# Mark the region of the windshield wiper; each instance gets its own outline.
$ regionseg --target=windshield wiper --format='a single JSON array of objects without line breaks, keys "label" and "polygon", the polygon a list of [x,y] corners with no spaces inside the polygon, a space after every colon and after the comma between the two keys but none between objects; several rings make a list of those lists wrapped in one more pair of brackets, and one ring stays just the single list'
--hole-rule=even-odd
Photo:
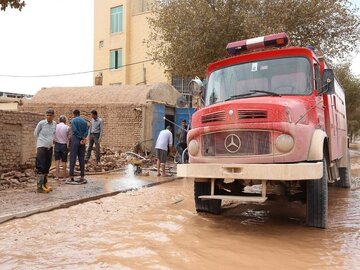
[{"label": "windshield wiper", "polygon": [[256,93],[254,92],[249,92],[241,94],[231,96],[227,99],[224,100],[227,101],[237,99],[243,97],[250,96]]},{"label": "windshield wiper", "polygon": [[281,94],[279,94],[274,92],[262,90],[249,90],[249,92],[241,94],[231,96],[227,99],[224,100],[227,101],[236,99],[248,96],[250,96],[257,93],[263,93],[273,96],[280,96],[281,98]]},{"label": "windshield wiper", "polygon": [[255,93],[263,93],[268,94],[272,96],[277,96],[281,97],[281,94],[276,93],[274,92],[262,90],[251,90],[248,92]]}]

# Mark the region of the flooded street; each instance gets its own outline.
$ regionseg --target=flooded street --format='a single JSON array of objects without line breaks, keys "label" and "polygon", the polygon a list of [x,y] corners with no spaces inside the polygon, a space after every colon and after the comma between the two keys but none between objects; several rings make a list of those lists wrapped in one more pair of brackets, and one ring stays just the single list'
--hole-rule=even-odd
[{"label": "flooded street", "polygon": [[[184,180],[177,180],[171,183],[109,197],[60,210],[34,215],[23,219],[13,220],[0,225],[0,269],[236,269],[360,269],[360,189],[347,190],[330,187],[329,192],[329,227],[325,230],[305,227],[304,205],[297,203],[286,203],[282,200],[271,201],[264,205],[238,205],[225,202],[225,208],[221,216],[202,214],[196,214],[193,201],[193,182]],[[357,172],[358,156],[353,161],[354,172]]]}]

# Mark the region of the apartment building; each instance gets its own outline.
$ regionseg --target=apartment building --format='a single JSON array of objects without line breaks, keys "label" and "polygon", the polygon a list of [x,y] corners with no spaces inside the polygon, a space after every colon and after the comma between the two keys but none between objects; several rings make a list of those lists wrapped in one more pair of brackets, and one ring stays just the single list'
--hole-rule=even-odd
[{"label": "apartment building", "polygon": [[102,70],[94,74],[94,82],[98,80],[102,75],[102,85],[126,85],[150,84],[156,82],[169,82],[165,69],[160,67],[160,65],[151,61],[151,57],[146,54],[146,46],[143,42],[148,35],[150,30],[146,18],[152,14],[149,11],[149,0],[95,0],[94,16],[94,70]]},{"label": "apartment building", "polygon": [[148,37],[150,30],[147,20],[147,16],[151,16],[150,5],[153,0],[95,0],[94,16],[94,70],[100,70],[94,73],[94,83],[105,85],[129,85],[150,84],[160,82],[166,82],[172,84],[175,88],[181,92],[187,92],[189,78],[183,78],[172,74],[163,67],[158,64],[151,61],[151,57],[147,55],[147,49],[144,43],[144,39]]}]

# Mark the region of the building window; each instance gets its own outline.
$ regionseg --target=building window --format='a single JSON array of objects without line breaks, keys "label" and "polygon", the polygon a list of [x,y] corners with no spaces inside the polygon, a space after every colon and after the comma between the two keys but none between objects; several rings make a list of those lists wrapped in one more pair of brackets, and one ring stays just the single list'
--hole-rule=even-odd
[{"label": "building window", "polygon": [[131,3],[133,3],[133,14],[137,15],[135,14],[146,12],[150,10],[150,1],[148,0],[135,0]]},{"label": "building window", "polygon": [[171,79],[171,83],[174,88],[175,88],[181,93],[185,94],[189,94],[189,88],[188,88],[190,81],[194,78],[190,77],[184,77],[176,75],[172,75]]},{"label": "building window", "polygon": [[119,6],[117,7],[111,8],[111,33],[113,33],[122,32],[123,30],[123,6]]},{"label": "building window", "polygon": [[102,40],[100,41],[99,42],[99,48],[103,48],[104,46],[104,41]]},{"label": "building window", "polygon": [[176,75],[172,75],[171,78],[171,85],[181,93],[186,99],[186,106],[190,106],[187,104],[192,104],[192,98],[189,89],[189,84],[193,78],[191,77],[184,77]]},{"label": "building window", "polygon": [[110,53],[110,69],[117,69],[121,68],[122,64],[122,49],[118,49],[114,50],[111,50]]}]

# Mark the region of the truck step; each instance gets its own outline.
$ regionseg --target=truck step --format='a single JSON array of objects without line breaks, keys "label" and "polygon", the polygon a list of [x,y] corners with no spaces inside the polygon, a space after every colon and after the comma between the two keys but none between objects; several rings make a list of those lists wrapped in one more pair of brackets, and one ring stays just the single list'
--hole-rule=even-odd
[{"label": "truck step", "polygon": [[198,197],[198,198],[203,199],[211,199],[230,200],[234,200],[244,202],[253,202],[262,203],[266,201],[267,199],[267,197],[254,196],[236,196],[218,195],[203,195]]}]

